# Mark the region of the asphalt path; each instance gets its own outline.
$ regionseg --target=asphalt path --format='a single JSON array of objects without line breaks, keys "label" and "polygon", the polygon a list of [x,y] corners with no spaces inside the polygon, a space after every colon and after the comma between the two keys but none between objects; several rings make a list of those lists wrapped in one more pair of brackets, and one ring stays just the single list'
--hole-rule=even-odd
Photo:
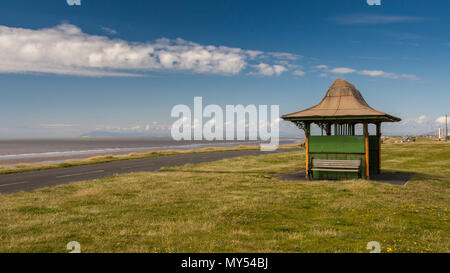
[{"label": "asphalt path", "polygon": [[190,163],[198,163],[215,161],[228,158],[251,155],[261,155],[270,153],[289,152],[294,151],[299,149],[282,149],[272,152],[262,152],[258,150],[251,150],[229,151],[216,152],[194,153],[166,156],[129,160],[125,160],[112,162],[52,169],[0,175],[0,194],[5,194],[23,191],[28,191],[45,187],[60,185],[80,181],[95,179],[126,173],[155,171],[163,167],[181,166]]}]

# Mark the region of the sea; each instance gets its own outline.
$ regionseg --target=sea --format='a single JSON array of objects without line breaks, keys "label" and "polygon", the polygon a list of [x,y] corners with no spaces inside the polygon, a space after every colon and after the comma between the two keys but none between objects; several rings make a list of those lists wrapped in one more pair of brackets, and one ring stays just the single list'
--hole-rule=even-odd
[{"label": "sea", "polygon": [[[62,162],[67,160],[88,158],[93,156],[126,154],[131,153],[141,153],[151,151],[176,150],[187,150],[198,149],[208,147],[231,147],[239,145],[259,145],[260,141],[243,140],[239,141],[176,141],[170,138],[147,137],[121,138],[112,137],[108,138],[97,138],[82,137],[78,138],[19,138],[15,139],[9,138],[0,139],[0,166],[6,167],[21,164],[38,164]],[[298,143],[304,142],[302,138],[280,138],[280,145]]]}]

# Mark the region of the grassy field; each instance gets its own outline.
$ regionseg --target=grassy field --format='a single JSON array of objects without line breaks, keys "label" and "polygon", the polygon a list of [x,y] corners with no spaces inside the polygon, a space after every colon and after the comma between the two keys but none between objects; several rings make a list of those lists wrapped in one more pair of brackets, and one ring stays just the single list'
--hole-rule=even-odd
[{"label": "grassy field", "polygon": [[360,180],[333,182],[308,182],[279,180],[277,175],[304,170],[304,152],[293,152],[227,159],[215,162],[163,169],[158,172],[123,175],[21,193],[0,196],[0,252],[67,252],[66,245],[69,241],[80,241],[82,252],[368,252],[366,246],[369,241],[379,241],[382,252],[450,252],[450,225],[448,220],[450,200],[450,144],[431,142],[419,142],[412,144],[383,144],[383,171],[403,171],[415,173],[412,179],[405,187]]}]

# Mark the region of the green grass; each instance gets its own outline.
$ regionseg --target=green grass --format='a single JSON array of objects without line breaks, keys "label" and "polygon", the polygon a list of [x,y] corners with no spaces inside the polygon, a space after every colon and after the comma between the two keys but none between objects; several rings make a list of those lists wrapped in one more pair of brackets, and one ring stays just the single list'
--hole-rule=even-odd
[{"label": "green grass", "polygon": [[293,152],[226,159],[219,161],[164,169],[157,172],[122,175],[32,191],[0,196],[0,252],[67,252],[66,244],[71,241],[80,241],[82,252],[368,252],[366,246],[369,241],[380,241],[382,252],[450,252],[449,206],[450,202],[450,144],[431,143],[383,144],[383,171],[411,171],[415,175],[405,187],[360,180],[333,182],[322,181],[308,182],[278,180],[280,174],[304,170],[304,152]]}]

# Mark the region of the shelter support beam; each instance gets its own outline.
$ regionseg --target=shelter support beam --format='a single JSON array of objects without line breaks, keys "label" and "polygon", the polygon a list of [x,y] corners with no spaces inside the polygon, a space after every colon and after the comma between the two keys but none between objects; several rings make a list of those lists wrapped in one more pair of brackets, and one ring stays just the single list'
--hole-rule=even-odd
[{"label": "shelter support beam", "polygon": [[305,148],[306,166],[306,171],[305,169],[306,178],[308,178],[310,177],[309,170],[309,165],[310,161],[309,154],[309,147],[310,129],[310,122],[305,122]]},{"label": "shelter support beam", "polygon": [[368,127],[368,123],[366,122],[363,123],[363,128],[365,140],[365,175],[366,179],[370,179],[370,175],[369,156],[369,138]]},{"label": "shelter support beam", "polygon": [[377,173],[379,174],[381,171],[381,122],[377,122],[376,125],[376,133],[378,141],[378,164]]}]

